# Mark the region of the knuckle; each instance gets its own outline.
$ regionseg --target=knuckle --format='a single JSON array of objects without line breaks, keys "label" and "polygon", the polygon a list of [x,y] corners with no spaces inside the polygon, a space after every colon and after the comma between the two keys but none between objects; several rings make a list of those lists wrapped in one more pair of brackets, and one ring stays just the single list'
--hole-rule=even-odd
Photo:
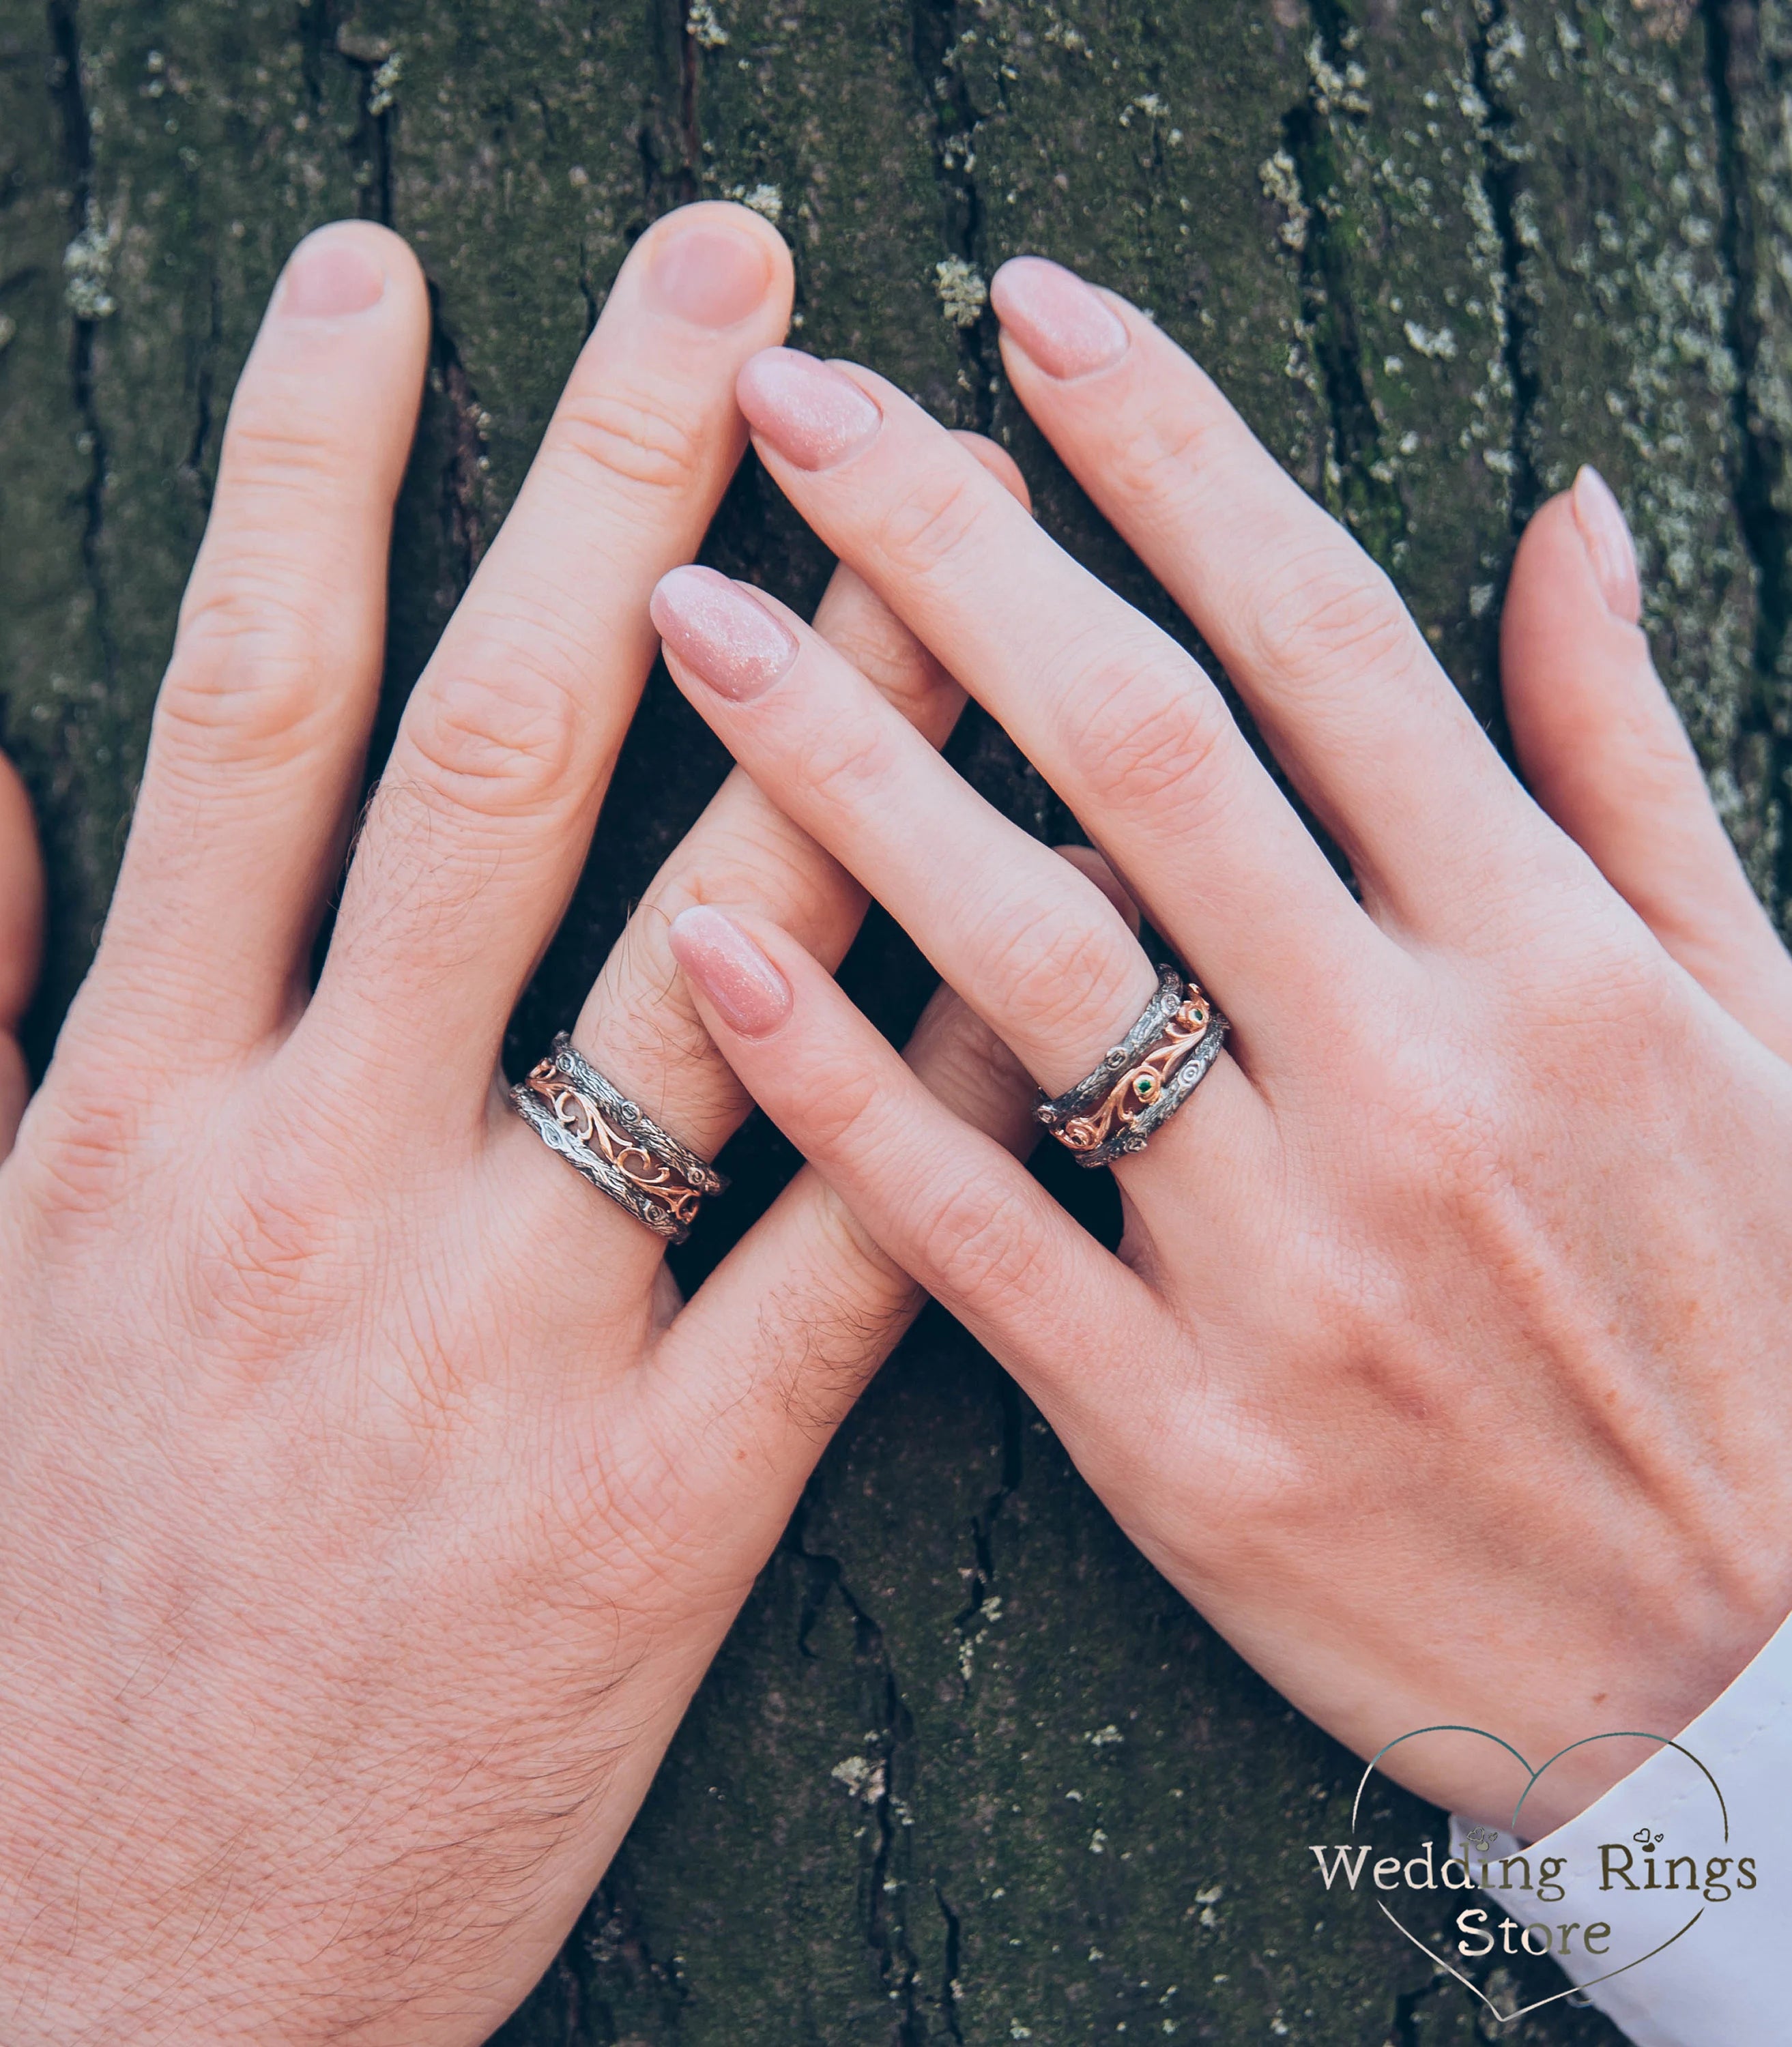
[{"label": "knuckle", "polygon": [[815,1155],[865,1164],[879,1147],[878,1120],[888,1101],[881,1077],[872,1063],[857,1058],[844,1047],[806,1062],[799,1086],[803,1148]]},{"label": "knuckle", "polygon": [[892,733],[880,718],[850,712],[825,719],[794,736],[789,772],[796,784],[822,795],[831,806],[850,813],[860,812],[888,790],[900,772]]},{"label": "knuckle", "polygon": [[1416,629],[1388,578],[1340,531],[1333,530],[1317,547],[1291,555],[1270,581],[1253,620],[1253,652],[1266,671],[1285,678],[1322,679],[1346,671],[1353,675],[1386,668],[1411,655]]},{"label": "knuckle", "polygon": [[1182,502],[1198,478],[1215,478],[1232,470],[1230,441],[1237,429],[1222,403],[1188,402],[1168,408],[1151,404],[1140,416],[1126,411],[1113,423],[1111,486],[1123,499],[1144,509]]},{"label": "knuckle", "polygon": [[1159,649],[1109,654],[1069,693],[1063,722],[1066,751],[1079,762],[1095,795],[1120,808],[1147,807],[1171,795],[1198,800],[1224,771],[1237,732],[1219,694],[1189,662],[1171,668]]},{"label": "knuckle", "polygon": [[1497,1210],[1510,1193],[1512,1175],[1510,1120],[1499,1073],[1477,1054],[1475,1047],[1448,1031],[1435,1035],[1396,1035],[1384,1043],[1380,1073],[1363,1103],[1362,1130],[1376,1160],[1378,1178],[1394,1211],[1405,1223],[1413,1213],[1465,1215]]},{"label": "knuckle", "polygon": [[258,1352],[276,1346],[335,1293],[315,1282],[320,1266],[335,1262],[338,1228],[327,1198],[303,1191],[302,1176],[292,1174],[291,1152],[281,1173],[257,1167],[236,1179],[228,1200],[215,1207],[200,1232],[185,1293],[202,1336],[248,1337]]},{"label": "knuckle", "polygon": [[985,1175],[950,1186],[938,1200],[920,1235],[919,1264],[931,1290],[946,1298],[970,1302],[1044,1297],[1051,1290],[1052,1275],[1046,1268],[1027,1201],[1015,1190],[992,1186]]},{"label": "knuckle", "polygon": [[220,470],[234,488],[315,497],[320,486],[334,491],[354,468],[359,452],[345,446],[343,431],[317,404],[315,385],[300,379],[246,379],[226,422],[221,453]]},{"label": "knuckle", "polygon": [[175,648],[157,706],[157,724],[164,742],[217,756],[249,759],[269,753],[284,757],[303,748],[330,707],[320,675],[353,657],[346,648],[334,659],[326,643],[331,637],[312,592],[301,586],[285,563],[237,563],[226,575],[198,590],[183,608]]},{"label": "knuckle", "polygon": [[757,1333],[776,1403],[793,1425],[805,1434],[824,1440],[857,1398],[913,1314],[920,1290],[877,1244],[831,1190],[823,1189],[811,1212],[814,1236],[799,1276],[772,1290],[761,1310]]},{"label": "knuckle", "polygon": [[1110,931],[1093,926],[1092,919],[1067,913],[1062,897],[1029,905],[1007,905],[985,930],[982,950],[991,985],[1001,988],[1004,1012],[1027,1030],[1049,1040],[1066,1033],[1080,1036],[1109,1031],[1124,1004],[1122,989],[1139,950],[1121,931],[1117,918]]},{"label": "knuckle", "polygon": [[985,478],[980,470],[970,475],[946,471],[924,477],[885,514],[881,536],[882,551],[896,567],[907,575],[927,576],[963,553],[983,510]]},{"label": "knuckle", "polygon": [[937,1100],[962,1120],[996,1136],[1012,1148],[1020,1137],[1029,1150],[1037,1128],[1030,1111],[1037,1094],[1037,1085],[1006,1043],[958,998],[951,996],[929,1004],[904,1056]]},{"label": "knuckle", "polygon": [[528,816],[553,807],[578,778],[586,722],[576,677],[540,652],[528,658],[513,647],[501,667],[477,657],[428,682],[415,698],[407,734],[410,758],[406,780],[419,784],[446,808],[507,816]]},{"label": "knuckle", "polygon": [[711,906],[749,911],[795,929],[822,931],[837,920],[842,910],[842,874],[782,813],[755,805],[753,816],[729,820],[712,811],[678,851],[675,865],[656,880],[632,920],[636,965],[651,965],[653,989],[679,979],[667,936],[671,923],[687,908]]},{"label": "knuckle", "polygon": [[1656,809],[1664,811],[1700,811],[1714,807],[1712,791],[1686,729],[1677,715],[1648,716],[1633,701],[1628,731],[1620,727],[1611,741],[1614,747],[1627,743],[1630,757],[1625,763],[1625,774],[1632,784],[1638,810]]},{"label": "knuckle", "polygon": [[141,1141],[141,1114],[127,1091],[72,1089],[54,1067],[35,1101],[28,1140],[14,1161],[36,1178],[41,1198],[40,1211],[51,1226],[103,1217],[122,1198]]},{"label": "knuckle", "polygon": [[902,623],[861,586],[859,602],[849,618],[830,617],[825,611],[817,614],[816,629],[822,638],[864,675],[911,724],[925,725],[943,704],[954,701],[957,687]]},{"label": "knuckle", "polygon": [[552,457],[576,470],[595,471],[601,478],[617,481],[655,494],[679,494],[691,487],[703,471],[714,439],[697,417],[680,413],[671,395],[598,386],[569,393],[550,431]]},{"label": "knuckle", "polygon": [[684,903],[662,899],[650,914],[636,913],[606,962],[596,992],[595,1020],[589,1039],[579,1039],[600,1066],[663,1122],[667,1104],[717,1105],[722,1097],[732,1105],[745,1107],[746,1097],[707,1034],[667,942],[667,928]]}]

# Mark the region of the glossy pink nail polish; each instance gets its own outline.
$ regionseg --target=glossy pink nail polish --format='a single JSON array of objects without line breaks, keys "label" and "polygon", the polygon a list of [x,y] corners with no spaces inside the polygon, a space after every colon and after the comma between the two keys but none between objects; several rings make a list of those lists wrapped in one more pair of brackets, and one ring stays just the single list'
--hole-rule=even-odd
[{"label": "glossy pink nail polish", "polygon": [[1639,575],[1633,540],[1619,503],[1605,481],[1591,465],[1581,465],[1570,492],[1571,509],[1604,602],[1613,615],[1631,625],[1639,621],[1641,606]]},{"label": "glossy pink nail polish", "polygon": [[1043,258],[1025,257],[1011,260],[998,271],[992,287],[992,304],[1004,328],[1036,365],[1053,377],[1066,381],[1085,376],[1118,361],[1130,344],[1127,329],[1107,304],[1074,273]]},{"label": "glossy pink nail polish", "polygon": [[679,225],[675,219],[662,228],[650,256],[643,293],[651,308],[703,327],[720,330],[735,324],[759,306],[769,287],[771,272],[767,251],[751,230],[701,220]]},{"label": "glossy pink nail polish", "polygon": [[831,468],[870,443],[882,424],[882,414],[871,399],[845,373],[799,351],[775,347],[751,358],[737,379],[736,397],[753,431],[796,466],[811,471]]},{"label": "glossy pink nail polish", "polygon": [[334,318],[352,315],[369,309],[384,295],[385,273],[371,255],[346,237],[327,233],[311,237],[300,245],[288,264],[278,300],[278,312],[286,318]]},{"label": "glossy pink nail polish", "polygon": [[667,645],[697,677],[725,698],[740,702],[757,696],[784,674],[796,658],[798,644],[787,628],[744,589],[711,569],[691,566],[675,569],[661,578],[650,601],[651,618]]},{"label": "glossy pink nail polish", "polygon": [[735,1032],[749,1038],[764,1037],[786,1021],[791,1012],[792,998],[789,985],[764,952],[734,921],[718,909],[701,905],[682,912],[669,927],[669,944],[675,958],[724,1020]]}]

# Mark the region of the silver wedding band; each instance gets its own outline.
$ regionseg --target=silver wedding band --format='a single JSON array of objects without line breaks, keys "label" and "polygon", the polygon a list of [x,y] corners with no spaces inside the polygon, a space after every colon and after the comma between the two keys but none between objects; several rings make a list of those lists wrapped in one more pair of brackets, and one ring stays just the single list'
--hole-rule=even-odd
[{"label": "silver wedding band", "polygon": [[622,1094],[577,1051],[563,1032],[554,1039],[551,1053],[509,1091],[513,1106],[552,1151],[631,1215],[672,1244],[685,1242],[704,1198],[725,1190],[726,1180]]},{"label": "silver wedding band", "polygon": [[1187,1100],[1217,1058],[1229,1026],[1227,1020],[1195,983],[1186,983],[1178,969],[1167,963],[1159,969],[1159,989],[1132,1028],[1085,1079],[1056,1097],[1039,1097],[1035,1116],[1084,1167],[1094,1167],[1144,1149],[1150,1138]]}]

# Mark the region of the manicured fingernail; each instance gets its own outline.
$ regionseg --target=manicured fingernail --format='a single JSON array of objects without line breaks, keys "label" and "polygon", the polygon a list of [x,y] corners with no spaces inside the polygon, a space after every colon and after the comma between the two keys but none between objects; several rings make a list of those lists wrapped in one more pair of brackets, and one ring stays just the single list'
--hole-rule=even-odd
[{"label": "manicured fingernail", "polygon": [[737,380],[737,396],[743,412],[754,431],[795,464],[806,470],[818,470],[834,466],[866,446],[879,431],[883,416],[874,402],[846,373],[811,356],[782,347],[764,350],[749,360]]},{"label": "manicured fingernail", "polygon": [[737,585],[710,569],[692,566],[676,568],[661,578],[650,600],[650,616],[665,643],[696,675],[718,694],[742,702],[760,695],[788,669],[798,653],[797,642],[784,625]]},{"label": "manicured fingernail", "polygon": [[1639,622],[1641,606],[1639,576],[1632,537],[1619,503],[1605,481],[1591,465],[1582,465],[1576,475],[1569,497],[1573,516],[1607,608],[1616,617],[1631,625]]},{"label": "manicured fingernail", "polygon": [[1054,377],[1066,380],[1084,376],[1117,362],[1129,346],[1127,329],[1111,309],[1095,292],[1073,273],[1043,258],[1025,257],[1011,260],[997,272],[992,287],[992,302],[1001,323],[1039,366]]},{"label": "manicured fingernail", "polygon": [[284,317],[331,318],[357,314],[374,305],[384,294],[385,272],[366,251],[345,237],[313,236],[300,244],[287,265],[279,299],[279,310]]},{"label": "manicured fingernail", "polygon": [[675,958],[729,1026],[744,1037],[761,1037],[776,1029],[790,1015],[792,998],[790,986],[761,949],[726,914],[703,905],[683,911],[670,926],[669,942]]},{"label": "manicured fingernail", "polygon": [[652,250],[644,287],[645,299],[656,309],[706,327],[721,329],[733,325],[760,306],[772,281],[769,254],[759,235],[747,228],[728,226],[712,215],[679,225],[675,220],[660,230]]}]

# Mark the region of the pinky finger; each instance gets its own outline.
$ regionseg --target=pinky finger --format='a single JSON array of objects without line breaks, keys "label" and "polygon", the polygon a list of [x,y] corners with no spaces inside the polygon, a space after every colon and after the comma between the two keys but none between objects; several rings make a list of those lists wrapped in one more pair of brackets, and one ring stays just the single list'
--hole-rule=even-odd
[{"label": "pinky finger", "polygon": [[1783,1057],[1792,1057],[1792,963],[1750,885],[1716,811],[1697,760],[1639,627],[1640,599],[1632,543],[1617,502],[1596,472],[1583,468],[1572,489],[1544,505],[1525,531],[1515,561],[1502,621],[1502,677],[1506,706],[1519,759],[1538,801],[1650,927],[1662,945],[1745,1027]]},{"label": "pinky finger", "polygon": [[783,931],[704,907],[686,911],[670,927],[671,947],[692,985],[707,1028],[747,1089],[819,1172],[888,1258],[934,1295],[1025,1383],[1035,1380],[1048,1359],[1093,1356],[1113,1346],[1116,1329],[1160,1313],[1148,1286],[1087,1236],[997,1140],[953,1114],[853,1007],[823,969]]},{"label": "pinky finger", "polygon": [[45,888],[42,865],[29,800],[21,781],[10,764],[0,756],[0,1158],[10,1150],[29,1093],[29,1076],[16,1031],[36,987],[42,944]]}]

